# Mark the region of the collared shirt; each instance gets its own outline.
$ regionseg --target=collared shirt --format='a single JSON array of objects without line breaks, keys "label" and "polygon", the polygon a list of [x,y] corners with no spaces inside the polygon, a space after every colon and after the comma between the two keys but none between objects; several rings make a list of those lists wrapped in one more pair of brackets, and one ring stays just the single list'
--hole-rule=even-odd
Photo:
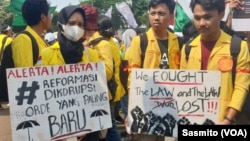
[{"label": "collared shirt", "polygon": [[[218,62],[223,58],[231,58],[230,50],[231,38],[233,38],[221,30],[221,34],[214,47],[208,59],[207,70],[214,70],[221,71],[222,75],[221,76],[221,83],[219,111],[219,121],[223,120],[227,113],[228,108],[231,107],[239,111],[241,111],[247,93],[246,93],[249,88],[250,78],[249,72],[250,66],[250,57],[246,41],[241,41],[241,48],[239,53],[238,58],[236,69],[236,74],[235,85],[233,88],[232,79],[232,69],[228,68],[225,70],[221,70],[222,68]],[[181,58],[180,69],[196,70],[200,70],[202,61],[200,40],[201,36],[199,34],[190,44],[190,48],[191,46],[188,62],[185,57],[185,48],[183,48],[181,54]]]}]

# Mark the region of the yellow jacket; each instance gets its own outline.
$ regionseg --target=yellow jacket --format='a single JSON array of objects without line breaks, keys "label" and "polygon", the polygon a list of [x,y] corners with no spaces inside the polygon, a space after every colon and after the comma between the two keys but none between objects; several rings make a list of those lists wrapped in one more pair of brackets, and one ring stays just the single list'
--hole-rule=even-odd
[{"label": "yellow jacket", "polygon": [[[58,42],[56,42],[51,46],[42,50],[41,53],[41,64],[44,65],[61,65],[65,64],[65,62],[62,55],[60,50],[60,46]],[[84,53],[83,51],[82,61],[78,63],[98,62],[100,61],[98,55],[97,51],[90,48],[85,48]]]},{"label": "yellow jacket", "polygon": [[125,90],[122,84],[121,85],[120,74],[120,67],[121,63],[120,52],[119,48],[115,42],[114,42],[112,38],[109,41],[111,45],[111,50],[115,65],[115,80],[118,86],[117,85],[116,93],[115,97],[113,101],[114,102],[120,101],[121,97],[125,94]]},{"label": "yellow jacket", "polygon": [[[128,87],[129,88],[130,88],[131,76],[131,72],[132,68],[153,68],[155,69],[159,68],[160,64],[161,57],[161,53],[157,40],[154,35],[152,27],[146,32],[148,40],[148,45],[146,49],[144,62],[143,67],[141,65],[141,55],[140,38],[139,36],[135,36],[132,40],[131,45],[129,51],[128,59],[129,65]],[[179,65],[180,51],[178,39],[177,35],[174,34],[168,31],[168,55],[169,65],[170,69],[179,69]]]},{"label": "yellow jacket", "polygon": [[127,48],[124,54],[124,57],[121,59],[125,60],[128,60],[129,58],[129,52],[130,48]]},{"label": "yellow jacket", "polygon": [[[3,49],[8,45],[12,42],[13,39],[11,37],[7,37],[6,41],[3,47]],[[4,34],[0,34],[0,51],[3,50],[1,49],[2,45],[2,42],[3,40],[7,35]],[[1,53],[2,52],[0,52],[0,53]]]},{"label": "yellow jacket", "polygon": [[[13,40],[12,45],[12,55],[14,62],[14,66],[17,67],[29,67],[33,66],[33,59],[32,44],[31,40],[28,35],[22,34],[20,34]],[[25,30],[31,33],[34,38],[36,39],[39,50],[39,56],[40,54],[42,49],[46,48],[47,46],[46,42],[44,41],[42,37],[35,32],[31,27],[27,26]]]},{"label": "yellow jacket", "polygon": [[[91,48],[96,49],[98,52],[99,59],[105,63],[106,70],[106,74],[107,80],[110,80],[112,78],[113,70],[113,61],[111,50],[111,46],[109,42],[105,40],[100,41],[97,45],[91,46]],[[95,32],[91,37],[88,42],[89,42],[97,38],[102,37],[98,32]]]},{"label": "yellow jacket", "polygon": [[[229,71],[221,71],[222,74],[221,79],[220,104],[219,113],[219,121],[223,120],[227,113],[228,107],[231,107],[239,111],[241,111],[242,106],[246,96],[250,81],[249,68],[250,70],[250,58],[248,49],[246,41],[241,41],[241,50],[238,56],[238,60],[237,64],[236,73],[235,86],[233,89],[232,78],[232,73],[229,67]],[[220,71],[219,64],[219,60],[224,57],[231,58],[230,51],[231,36],[228,35],[221,30],[221,34],[214,47],[209,57],[208,62],[207,70],[215,70]],[[186,61],[185,56],[185,47],[183,47],[181,54],[181,58],[180,69],[199,70],[201,69],[201,65],[202,61],[201,53],[200,36],[197,36],[190,44],[191,48],[188,62]]]},{"label": "yellow jacket", "polygon": [[[62,55],[60,50],[60,46],[58,42],[56,42],[51,46],[42,50],[41,53],[41,65],[61,65],[65,64],[65,62]],[[82,60],[82,61],[78,63],[98,62],[100,61],[98,54],[98,52],[96,50],[89,48],[86,47],[83,53]],[[108,95],[111,100],[113,98],[108,90]]]}]

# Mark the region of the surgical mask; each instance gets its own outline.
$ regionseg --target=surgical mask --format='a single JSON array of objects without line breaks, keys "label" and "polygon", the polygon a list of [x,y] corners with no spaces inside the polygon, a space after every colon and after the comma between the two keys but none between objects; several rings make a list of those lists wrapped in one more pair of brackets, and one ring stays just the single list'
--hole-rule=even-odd
[{"label": "surgical mask", "polygon": [[61,33],[69,40],[74,41],[72,42],[76,42],[80,39],[83,38],[84,30],[79,27],[80,26],[75,25],[71,26],[69,25],[65,25],[61,24],[64,31],[64,32]]}]

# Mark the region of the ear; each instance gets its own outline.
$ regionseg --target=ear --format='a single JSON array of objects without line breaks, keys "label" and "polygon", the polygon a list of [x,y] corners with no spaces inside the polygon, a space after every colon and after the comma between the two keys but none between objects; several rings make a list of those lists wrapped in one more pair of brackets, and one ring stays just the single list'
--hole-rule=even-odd
[{"label": "ear", "polygon": [[41,20],[42,22],[46,22],[47,20],[47,18],[49,18],[47,15],[41,14]]}]

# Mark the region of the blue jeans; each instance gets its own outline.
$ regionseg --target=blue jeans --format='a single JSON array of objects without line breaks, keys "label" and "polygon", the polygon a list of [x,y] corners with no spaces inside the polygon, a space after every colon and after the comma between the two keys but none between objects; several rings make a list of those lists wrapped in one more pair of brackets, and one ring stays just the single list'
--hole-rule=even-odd
[{"label": "blue jeans", "polygon": [[110,103],[111,115],[112,123],[112,127],[107,129],[109,130],[108,131],[106,136],[106,140],[109,141],[121,141],[119,132],[118,131],[115,120],[114,110],[115,108],[115,103],[111,102]]},{"label": "blue jeans", "polygon": [[121,98],[120,102],[121,108],[121,110],[125,117],[127,116],[128,112],[128,94],[126,94]]}]

